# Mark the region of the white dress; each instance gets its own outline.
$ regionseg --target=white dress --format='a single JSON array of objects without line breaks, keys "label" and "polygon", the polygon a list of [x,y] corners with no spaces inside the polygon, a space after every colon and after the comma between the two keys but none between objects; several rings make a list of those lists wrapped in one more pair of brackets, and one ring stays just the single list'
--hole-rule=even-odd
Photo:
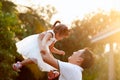
[{"label": "white dress", "polygon": [[[36,35],[32,35],[27,37],[20,41],[16,43],[17,51],[19,53],[26,59],[29,58],[35,58],[37,60],[37,64],[40,70],[42,71],[46,71],[55,70],[55,68],[54,68],[48,64],[44,62],[41,55],[39,46],[38,42],[38,38],[39,34],[34,34]],[[52,31],[54,30],[49,30],[45,32],[50,32],[54,35],[53,36],[48,42],[46,45],[46,47],[47,47],[49,52],[50,52],[49,47],[50,44],[54,41],[56,41],[54,32]]]}]

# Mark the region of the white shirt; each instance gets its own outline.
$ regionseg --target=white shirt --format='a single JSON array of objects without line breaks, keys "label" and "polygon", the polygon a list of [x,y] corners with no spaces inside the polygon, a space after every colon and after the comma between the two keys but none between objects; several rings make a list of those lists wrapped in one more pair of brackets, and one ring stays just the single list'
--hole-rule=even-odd
[{"label": "white shirt", "polygon": [[58,59],[58,61],[60,72],[59,80],[82,80],[82,74],[83,68],[79,66],[69,63],[60,61]]}]

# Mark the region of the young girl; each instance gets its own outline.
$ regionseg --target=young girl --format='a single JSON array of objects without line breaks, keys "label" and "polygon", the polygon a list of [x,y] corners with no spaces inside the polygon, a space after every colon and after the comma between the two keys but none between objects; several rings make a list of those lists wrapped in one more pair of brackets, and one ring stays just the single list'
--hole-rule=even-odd
[{"label": "young girl", "polygon": [[44,62],[41,56],[40,50],[41,52],[41,47],[47,48],[46,49],[50,54],[50,52],[62,55],[66,54],[65,53],[64,51],[56,49],[54,46],[55,42],[64,39],[62,38],[66,38],[69,34],[69,31],[67,26],[63,24],[60,23],[60,21],[56,21],[54,24],[52,29],[41,33],[39,34],[32,35],[27,37],[20,41],[16,43],[17,51],[19,53],[26,58],[21,62],[17,61],[19,62],[15,63],[12,65],[14,70],[19,71],[21,67],[27,64],[34,63],[36,63],[41,71],[46,71],[48,72],[52,70],[56,70],[55,68]]}]

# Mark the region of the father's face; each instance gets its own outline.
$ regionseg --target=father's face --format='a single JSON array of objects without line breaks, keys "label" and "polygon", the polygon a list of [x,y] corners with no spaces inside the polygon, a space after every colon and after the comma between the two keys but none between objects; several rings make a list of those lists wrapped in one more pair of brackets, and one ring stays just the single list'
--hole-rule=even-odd
[{"label": "father's face", "polygon": [[75,52],[73,52],[73,53],[68,59],[69,62],[75,62],[81,60],[82,60],[80,56],[84,53],[84,51],[86,50],[83,49],[79,50]]}]

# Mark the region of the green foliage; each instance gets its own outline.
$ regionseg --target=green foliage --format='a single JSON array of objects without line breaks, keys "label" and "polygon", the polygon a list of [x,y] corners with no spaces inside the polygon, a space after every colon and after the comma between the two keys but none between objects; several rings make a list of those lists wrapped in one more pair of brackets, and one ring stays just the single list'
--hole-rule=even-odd
[{"label": "green foliage", "polygon": [[55,8],[49,5],[45,6],[47,7],[43,7],[41,6],[36,9],[32,9],[32,7],[23,7],[27,9],[28,10],[24,13],[19,13],[19,19],[20,19],[22,24],[26,31],[26,36],[33,34],[42,32],[50,28],[51,28],[51,26],[50,21],[53,14],[55,14],[56,10],[55,12]]},{"label": "green foliage", "polygon": [[[15,6],[13,5],[12,5],[13,4],[9,2],[4,0],[1,0],[0,3],[0,80],[14,80],[18,74],[17,72],[13,71],[12,66],[12,65],[15,60],[15,55],[18,53],[16,53],[15,38],[15,34],[19,31],[15,31],[18,30],[19,23],[18,20],[16,13],[13,12],[7,8],[8,9],[4,10],[5,8],[5,6],[11,4],[11,6],[12,7],[8,7],[10,8],[14,8],[12,6]],[[4,6],[4,9],[3,8]]]},{"label": "green foliage", "polygon": [[[23,24],[24,29],[26,29],[26,36],[37,33],[44,31],[46,29],[45,25],[45,21],[43,19],[39,19],[39,16],[37,14],[33,14],[29,12],[25,13],[19,13],[19,18],[21,21],[22,26]],[[34,15],[35,15],[35,16],[34,17]]]},{"label": "green foliage", "polygon": [[2,6],[2,8],[1,8],[3,12],[10,12],[8,13],[16,12],[16,8],[15,10],[16,5],[10,1],[6,0],[1,0]]}]

